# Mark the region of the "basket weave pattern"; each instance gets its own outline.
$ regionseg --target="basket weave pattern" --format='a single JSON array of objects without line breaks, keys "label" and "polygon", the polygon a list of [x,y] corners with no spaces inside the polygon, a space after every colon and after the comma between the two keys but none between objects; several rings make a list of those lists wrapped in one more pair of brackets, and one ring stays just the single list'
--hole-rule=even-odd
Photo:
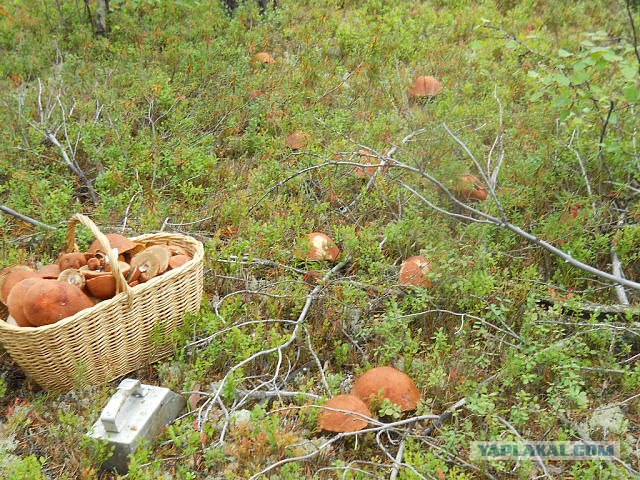
[{"label": "basket weave pattern", "polygon": [[[100,385],[117,378],[156,360],[166,357],[172,352],[171,333],[182,324],[184,313],[198,313],[203,291],[203,261],[204,253],[202,244],[193,238],[179,234],[155,233],[132,238],[136,242],[142,243],[146,246],[169,243],[183,247],[193,258],[181,267],[167,272],[133,288],[129,287],[119,271],[113,272],[120,289],[125,289],[111,298],[53,324],[41,327],[17,327],[2,321],[9,313],[0,303],[0,342],[26,374],[47,390],[66,390],[82,384]],[[80,222],[89,228],[109,254],[111,265],[117,265],[107,239],[87,217],[77,214],[70,221],[67,243],[72,243],[75,224]]]}]

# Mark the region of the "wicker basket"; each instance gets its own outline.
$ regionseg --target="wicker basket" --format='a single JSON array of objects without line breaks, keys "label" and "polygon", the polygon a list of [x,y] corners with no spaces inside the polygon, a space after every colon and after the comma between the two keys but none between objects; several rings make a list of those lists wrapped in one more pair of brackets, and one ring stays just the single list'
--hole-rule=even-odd
[{"label": "wicker basket", "polygon": [[[8,314],[6,308],[0,303],[0,342],[25,373],[45,389],[60,391],[87,384],[96,385],[106,383],[152,362],[168,356],[172,351],[171,333],[182,323],[185,312],[195,313],[199,311],[203,289],[203,245],[191,237],[179,234],[155,233],[136,237],[131,239],[146,245],[171,243],[183,247],[192,255],[192,260],[181,266],[134,287],[129,287],[117,267],[113,271],[120,294],[50,325],[39,327],[17,327],[2,321]],[[77,213],[71,219],[67,233],[68,252],[75,248],[75,226],[79,222],[89,228],[109,256],[110,265],[119,265],[108,240],[88,217]]]}]

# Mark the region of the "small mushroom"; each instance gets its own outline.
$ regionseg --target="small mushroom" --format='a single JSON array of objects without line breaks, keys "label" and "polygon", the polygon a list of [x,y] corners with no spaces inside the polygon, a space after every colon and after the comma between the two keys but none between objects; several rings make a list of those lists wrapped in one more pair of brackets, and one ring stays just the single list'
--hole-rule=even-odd
[{"label": "small mushroom", "polygon": [[[357,166],[359,167],[355,167],[355,173],[358,178],[367,178],[373,175],[377,169],[380,173],[384,173],[387,169],[387,167],[377,167],[373,166],[367,167],[361,167]],[[376,164],[380,163],[376,157],[370,152],[361,148],[357,153],[359,157],[359,163],[370,164],[368,165]]]},{"label": "small mushroom", "polygon": [[304,148],[307,146],[309,137],[306,133],[300,131],[296,131],[288,135],[285,139],[285,145],[289,148],[293,150],[299,150]]},{"label": "small mushroom", "polygon": [[420,393],[412,379],[404,373],[392,367],[383,366],[371,369],[364,374],[355,382],[351,393],[359,398],[369,406],[371,398],[379,395],[400,406],[402,411],[409,411],[415,409],[421,397]]},{"label": "small mushroom", "polygon": [[267,65],[276,63],[276,62],[272,55],[267,52],[259,52],[252,56],[250,63],[255,64],[260,64]]},{"label": "small mushroom", "polygon": [[319,426],[322,430],[334,432],[355,432],[363,429],[368,425],[368,421],[365,417],[371,418],[372,416],[366,404],[359,398],[353,395],[338,395],[330,399],[324,406],[334,409],[345,410],[345,412],[341,412],[322,408],[318,417]]},{"label": "small mushroom", "polygon": [[412,285],[420,287],[431,287],[431,280],[428,275],[432,269],[430,263],[424,256],[413,256],[406,259],[402,264],[399,276],[399,283],[405,285]]},{"label": "small mushroom", "polygon": [[315,260],[325,260],[334,261],[339,257],[341,252],[332,239],[324,233],[314,232],[307,235],[304,240],[300,242],[295,252],[295,256],[300,259]]},{"label": "small mushroom", "polygon": [[85,287],[85,278],[80,270],[74,268],[70,268],[61,272],[57,278],[57,280],[69,283],[81,289]]},{"label": "small mushroom", "polygon": [[480,179],[475,176],[470,174],[467,174],[460,177],[455,187],[455,192],[463,201],[472,201],[477,202],[486,200],[488,193],[486,186],[484,186]]},{"label": "small mushroom", "polygon": [[15,265],[13,266],[7,267],[0,272],[0,301],[5,305],[7,305],[8,296],[11,290],[17,283],[26,278],[33,277],[40,277],[33,269],[24,265]]},{"label": "small mushroom", "polygon": [[442,89],[440,82],[432,76],[418,76],[414,81],[413,86],[408,91],[409,95],[414,98],[431,98],[438,94]]},{"label": "small mushroom", "polygon": [[61,271],[58,264],[50,264],[42,266],[36,273],[42,278],[49,279],[57,279]]},{"label": "small mushroom", "polygon": [[32,285],[27,291],[24,298],[23,311],[28,322],[35,326],[41,326],[51,324],[76,313],[82,310],[93,306],[94,302],[77,287],[69,283],[53,280],[40,279]]},{"label": "small mushroom", "polygon": [[168,249],[163,245],[152,245],[134,256],[131,261],[131,269],[127,281],[139,280],[145,282],[167,270],[169,264],[170,254]]},{"label": "small mushroom", "polygon": [[23,327],[28,327],[33,326],[27,319],[23,309],[25,301],[26,293],[31,286],[36,282],[43,279],[37,276],[24,279],[16,284],[12,289],[7,300],[7,306],[10,314],[14,319],[17,325]]},{"label": "small mushroom", "polygon": [[61,272],[67,269],[78,269],[83,266],[86,265],[87,261],[85,255],[82,253],[76,252],[71,253],[66,253],[60,255],[57,262]]}]

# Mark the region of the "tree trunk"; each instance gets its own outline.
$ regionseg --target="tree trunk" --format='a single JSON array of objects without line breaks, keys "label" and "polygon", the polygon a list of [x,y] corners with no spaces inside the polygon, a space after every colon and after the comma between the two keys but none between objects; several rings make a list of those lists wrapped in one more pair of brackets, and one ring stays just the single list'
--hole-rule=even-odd
[{"label": "tree trunk", "polygon": [[96,20],[95,24],[96,34],[102,36],[106,37],[109,32],[108,18],[109,0],[97,0],[96,13]]}]

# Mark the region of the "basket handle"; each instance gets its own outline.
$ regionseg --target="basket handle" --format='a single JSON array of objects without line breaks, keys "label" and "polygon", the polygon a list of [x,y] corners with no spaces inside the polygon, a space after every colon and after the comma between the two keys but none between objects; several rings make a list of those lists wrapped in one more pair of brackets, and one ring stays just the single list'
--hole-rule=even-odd
[{"label": "basket handle", "polygon": [[131,286],[129,286],[120,270],[118,259],[111,247],[108,238],[102,233],[91,219],[83,214],[77,213],[71,217],[68,227],[65,239],[67,244],[67,251],[77,251],[77,247],[75,243],[75,227],[78,222],[87,227],[98,241],[108,258],[111,271],[116,283],[116,294],[120,292],[125,292],[131,301],[132,295]]}]

